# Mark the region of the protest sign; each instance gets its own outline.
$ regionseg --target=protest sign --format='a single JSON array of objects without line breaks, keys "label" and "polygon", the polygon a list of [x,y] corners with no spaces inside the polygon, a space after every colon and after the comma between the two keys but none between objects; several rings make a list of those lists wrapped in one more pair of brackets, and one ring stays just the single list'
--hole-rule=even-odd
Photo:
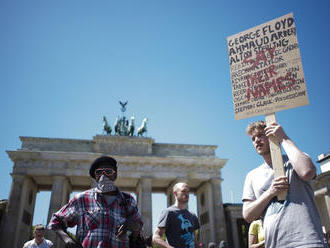
[{"label": "protest sign", "polygon": [[264,114],[274,113],[278,111],[305,105],[308,105],[308,100],[304,76],[296,34],[296,29],[293,14],[291,13],[227,38],[228,51],[231,75],[233,100],[235,119],[241,119]]}]

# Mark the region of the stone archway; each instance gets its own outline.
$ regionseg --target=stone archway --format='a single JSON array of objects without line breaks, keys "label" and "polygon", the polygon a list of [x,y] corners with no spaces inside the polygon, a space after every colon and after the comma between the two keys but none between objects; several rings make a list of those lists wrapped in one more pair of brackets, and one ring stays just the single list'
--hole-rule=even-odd
[{"label": "stone archway", "polygon": [[[98,135],[91,140],[26,137],[20,137],[22,148],[15,151],[8,151],[9,156],[14,163],[12,175],[13,180],[7,208],[2,222],[0,242],[5,248],[22,247],[24,242],[28,239],[33,217],[35,201],[37,192],[41,190],[51,191],[50,205],[48,215],[48,221],[52,214],[67,202],[72,191],[80,191],[90,188],[94,183],[89,176],[88,171],[91,163],[98,157],[106,154],[114,157],[119,161],[118,170],[119,175],[116,183],[122,191],[136,192],[139,210],[143,219],[147,236],[152,234],[152,210],[151,193],[156,192],[162,192],[168,195],[168,204],[172,203],[170,190],[174,182],[185,181],[189,184],[191,191],[197,195],[198,215],[204,220],[201,224],[202,241],[207,242],[215,242],[226,239],[226,230],[224,213],[221,195],[221,183],[220,170],[225,164],[227,160],[215,157],[216,146],[208,145],[192,145],[155,143],[152,138]],[[55,242],[56,236],[51,237]]]}]

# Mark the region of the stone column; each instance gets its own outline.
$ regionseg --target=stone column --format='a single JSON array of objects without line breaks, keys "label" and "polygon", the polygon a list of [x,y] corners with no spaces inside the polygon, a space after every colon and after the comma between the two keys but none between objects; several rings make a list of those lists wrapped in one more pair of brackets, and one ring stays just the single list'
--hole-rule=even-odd
[{"label": "stone column", "polygon": [[[324,197],[324,201],[326,210],[326,213],[323,215],[327,216],[327,218],[325,217],[323,220],[325,228],[327,233],[330,232],[330,194],[329,189],[327,193]],[[325,220],[327,219],[328,221]]]},{"label": "stone column", "polygon": [[238,229],[237,218],[233,216],[232,216],[231,220],[231,224],[232,230],[231,228],[232,233],[233,243],[233,247],[238,248],[240,247],[239,237],[242,235],[240,234]]},{"label": "stone column", "polygon": [[208,211],[208,216],[210,229],[210,233],[209,238],[211,239],[207,242],[216,242],[215,227],[215,215],[216,215],[214,207],[215,203],[215,199],[213,199],[213,197],[214,193],[212,187],[212,185],[209,181],[205,183],[205,188],[206,190],[204,192],[206,197],[205,198]]},{"label": "stone column", "polygon": [[12,247],[22,247],[23,245],[29,238],[32,222],[36,195],[37,191],[37,187],[33,180],[26,176],[13,174],[12,176],[13,180],[10,193],[9,200],[4,221],[3,221],[0,234],[0,239],[1,247],[7,248]]},{"label": "stone column", "polygon": [[206,183],[204,183],[197,189],[196,193],[197,199],[197,207],[199,216],[198,216],[200,224],[199,238],[199,242],[206,244],[210,241],[210,230],[209,217],[208,206],[206,203],[206,197],[207,199],[206,193],[207,191],[206,186],[207,188]]},{"label": "stone column", "polygon": [[172,183],[167,189],[166,193],[167,197],[167,207],[168,207],[174,204],[175,203],[175,199],[173,193],[173,188]]},{"label": "stone column", "polygon": [[[49,221],[52,215],[56,212],[64,205],[68,202],[70,193],[71,193],[71,186],[68,179],[64,176],[54,176],[53,179],[53,183],[50,201],[50,204],[48,214],[47,223],[49,223]],[[58,248],[63,246],[63,242],[58,238],[54,232],[48,232],[47,234],[47,238],[51,240],[56,244],[54,248]]]},{"label": "stone column", "polygon": [[152,234],[152,179],[150,178],[141,178],[139,181],[137,188],[137,192],[138,200],[137,198],[139,212],[141,213],[142,219],[144,223],[144,233],[147,237]]},{"label": "stone column", "polygon": [[221,192],[220,185],[220,178],[213,178],[208,181],[204,183],[198,188],[197,193],[198,209],[200,224],[201,225],[200,232],[200,241],[204,243],[215,242],[219,242],[222,240],[227,240],[226,233],[226,226],[225,221],[224,210],[222,204]]},{"label": "stone column", "polygon": [[214,225],[215,231],[215,237],[216,241],[227,240],[225,214],[223,206],[221,190],[221,179],[219,178],[211,178],[210,180],[212,195],[213,203],[214,219],[215,221]]},{"label": "stone column", "polygon": [[330,186],[326,186],[322,188],[315,191],[314,192],[315,200],[320,216],[322,225],[324,228],[326,232],[330,232]]}]

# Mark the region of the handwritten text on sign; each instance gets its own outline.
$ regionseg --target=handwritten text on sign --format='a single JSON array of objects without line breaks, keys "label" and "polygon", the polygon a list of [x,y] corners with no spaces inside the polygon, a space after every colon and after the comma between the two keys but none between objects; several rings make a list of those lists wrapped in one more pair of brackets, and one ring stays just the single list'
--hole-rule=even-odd
[{"label": "handwritten text on sign", "polygon": [[227,38],[228,52],[230,65],[235,119],[240,119],[265,114],[274,113],[280,110],[292,108],[308,104],[308,100],[303,71],[298,44],[294,19],[292,13]]}]

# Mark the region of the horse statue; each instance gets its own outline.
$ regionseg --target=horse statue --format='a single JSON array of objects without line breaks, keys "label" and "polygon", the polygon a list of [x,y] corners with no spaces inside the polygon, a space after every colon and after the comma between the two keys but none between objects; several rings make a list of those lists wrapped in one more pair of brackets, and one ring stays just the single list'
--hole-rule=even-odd
[{"label": "horse statue", "polygon": [[103,132],[104,130],[107,135],[111,135],[112,130],[110,126],[107,121],[106,117],[104,115],[103,118]]},{"label": "horse statue", "polygon": [[144,133],[147,132],[147,126],[146,126],[148,119],[146,118],[144,118],[141,125],[137,130],[137,136],[143,136]]},{"label": "horse statue", "polygon": [[129,136],[133,136],[134,134],[135,127],[134,123],[134,119],[135,119],[133,115],[130,119],[129,125],[128,128],[128,134]]},{"label": "horse statue", "polygon": [[120,131],[118,118],[117,116],[114,124],[114,127],[115,135],[119,135],[120,133]]}]

